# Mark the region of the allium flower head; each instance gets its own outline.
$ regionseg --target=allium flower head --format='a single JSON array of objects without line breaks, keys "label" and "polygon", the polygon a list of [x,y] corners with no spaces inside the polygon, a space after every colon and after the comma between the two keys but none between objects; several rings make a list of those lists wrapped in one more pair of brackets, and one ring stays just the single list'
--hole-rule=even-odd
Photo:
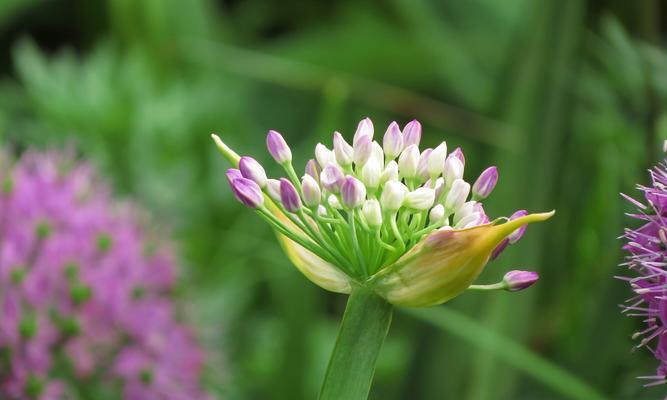
[{"label": "allium flower head", "polygon": [[175,308],[169,296],[176,279],[174,258],[170,250],[145,231],[140,214],[128,204],[113,203],[107,187],[98,180],[90,167],[65,154],[28,152],[16,162],[10,163],[6,154],[0,151],[0,182],[4,183],[0,197],[0,399],[72,399],[78,385],[106,387],[106,391],[121,390],[113,398],[138,399],[205,399],[199,385],[204,356],[188,328],[177,321]]},{"label": "allium flower head", "polygon": [[628,196],[622,195],[638,208],[638,213],[628,215],[642,222],[639,228],[627,228],[623,236],[625,242],[623,249],[628,253],[622,266],[626,266],[635,276],[619,278],[627,281],[635,295],[622,305],[623,313],[629,316],[639,317],[645,326],[632,336],[638,341],[637,348],[642,347],[648,348],[659,362],[655,375],[640,377],[650,381],[647,386],[667,383],[667,265],[665,261],[667,254],[667,165],[663,163],[650,170],[651,186],[637,186],[642,193],[643,201],[637,201]]},{"label": "allium flower head", "polygon": [[[291,163],[275,156],[275,134],[269,131],[269,151],[284,168],[288,178],[281,178],[281,188],[289,186],[290,196],[276,196],[272,178],[263,190],[264,200],[255,199],[251,206],[279,233],[279,238],[289,257],[300,271],[316,284],[334,292],[349,293],[354,285],[367,287],[393,304],[412,306],[428,306],[445,302],[469,288],[481,272],[495,250],[496,257],[507,244],[516,243],[527,223],[548,219],[553,213],[516,215],[512,220],[500,218],[490,222],[480,201],[491,194],[498,177],[496,167],[486,170],[471,193],[471,185],[464,178],[465,159],[460,147],[448,154],[446,142],[420,152],[422,127],[418,121],[410,121],[401,132],[398,123],[392,122],[381,139],[382,145],[373,140],[374,125],[367,117],[359,123],[350,146],[341,133],[335,132],[333,136],[333,152],[321,143],[315,148],[315,156],[306,166],[308,178],[298,177]],[[212,136],[224,156],[236,167],[241,158],[224,144],[217,135]],[[247,199],[239,196],[235,182],[242,178],[228,176],[231,186],[240,201],[248,205]],[[484,289],[508,289],[508,283],[502,282],[495,285],[485,285]],[[530,286],[524,283],[511,286],[515,291]],[[319,171],[319,180],[312,178]],[[284,148],[283,153],[292,153]]]}]

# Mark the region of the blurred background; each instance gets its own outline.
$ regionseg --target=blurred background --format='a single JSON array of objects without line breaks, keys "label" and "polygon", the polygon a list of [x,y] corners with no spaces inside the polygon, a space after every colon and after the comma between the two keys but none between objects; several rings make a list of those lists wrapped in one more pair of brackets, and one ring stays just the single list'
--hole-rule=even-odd
[{"label": "blurred background", "polygon": [[506,0],[435,1],[431,0],[350,1],[258,0],[1,0],[0,5],[0,141],[16,150],[74,145],[84,157],[93,160],[123,196],[136,199],[171,229],[182,259],[186,297],[210,357],[205,380],[210,391],[223,399],[310,399],[316,396],[344,307],[345,297],[324,292],[302,277],[287,261],[268,227],[234,200],[222,175],[227,166],[210,141],[209,134],[216,131],[235,149],[272,165],[263,141],[269,128],[283,132],[294,151],[297,167],[304,164],[317,141],[329,143],[335,129],[350,137],[360,118],[371,116],[380,134],[393,119],[402,124],[416,117],[424,126],[423,143],[430,146],[444,139],[464,149],[469,181],[488,165],[498,164],[502,181],[485,206],[492,216],[509,215],[517,209],[559,211],[553,220],[530,228],[524,239],[487,267],[479,282],[494,283],[509,269],[538,270],[543,278],[533,289],[515,294],[499,293],[465,294],[443,306],[421,311],[398,310],[380,360],[371,399],[656,399],[664,396],[664,386],[644,390],[635,376],[652,375],[657,364],[645,348],[633,353],[631,334],[642,326],[619,314],[618,304],[631,296],[627,286],[612,276],[622,274],[619,234],[630,221],[624,214],[632,209],[618,192],[634,194],[634,184],[648,181],[646,169],[661,157],[661,143],[667,136],[667,53],[664,49],[666,23],[660,1]]}]

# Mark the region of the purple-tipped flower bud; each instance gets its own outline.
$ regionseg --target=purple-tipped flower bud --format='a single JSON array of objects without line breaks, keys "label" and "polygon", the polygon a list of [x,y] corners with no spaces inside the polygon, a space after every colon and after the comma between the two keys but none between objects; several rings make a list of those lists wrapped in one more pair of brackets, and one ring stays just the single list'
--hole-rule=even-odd
[{"label": "purple-tipped flower bud", "polygon": [[335,158],[336,162],[340,165],[344,167],[351,165],[353,160],[353,147],[347,143],[343,137],[338,131],[334,132],[333,142]]},{"label": "purple-tipped flower bud", "polygon": [[[522,237],[527,229],[527,225],[524,225],[512,232],[508,237],[510,244],[514,244],[518,242]],[[528,212],[525,210],[518,210],[510,216],[509,220],[514,220],[521,217],[528,215]]]},{"label": "purple-tipped flower bud", "polygon": [[372,121],[368,118],[364,118],[364,119],[360,121],[357,128],[353,138],[353,145],[355,148],[359,139],[364,136],[368,137],[371,142],[373,137],[374,129]]},{"label": "purple-tipped flower bud", "polygon": [[506,290],[511,291],[519,291],[527,288],[531,286],[536,283],[539,278],[538,272],[515,270],[509,272],[504,275],[503,281],[506,285]]},{"label": "purple-tipped flower bud", "polygon": [[459,159],[464,166],[465,166],[465,157],[460,147],[457,147],[455,150],[448,155],[448,158],[454,157]]},{"label": "purple-tipped flower bud", "polygon": [[241,203],[250,208],[256,208],[263,205],[264,199],[261,189],[255,182],[249,179],[241,177],[242,178],[236,178],[232,180],[230,185],[235,196]]},{"label": "purple-tipped flower bud", "polygon": [[320,182],[323,188],[333,193],[338,193],[342,184],[344,177],[343,172],[337,164],[331,163],[325,166],[320,176]]},{"label": "purple-tipped flower bud", "polygon": [[477,199],[483,199],[489,196],[495,187],[498,180],[498,172],[497,167],[493,166],[488,168],[481,173],[479,177],[474,184],[472,190],[473,196]]},{"label": "purple-tipped flower bud", "polygon": [[448,212],[456,212],[465,202],[467,198],[470,191],[470,185],[466,182],[461,179],[454,180],[454,182],[445,200],[445,207]]},{"label": "purple-tipped flower bud", "polygon": [[476,206],[477,202],[473,201],[468,201],[461,206],[455,213],[453,220],[453,223],[456,224],[462,219],[475,212],[477,212]]},{"label": "purple-tipped flower bud", "polygon": [[339,200],[337,196],[333,194],[332,194],[328,197],[327,201],[329,205],[335,209],[339,210],[342,209],[342,205],[341,205]]},{"label": "purple-tipped flower bud", "polygon": [[291,162],[292,158],[292,154],[290,149],[286,142],[281,134],[274,130],[270,130],[267,136],[267,147],[269,152],[276,162],[280,164]]},{"label": "purple-tipped flower bud", "polygon": [[403,130],[403,137],[404,145],[405,147],[415,144],[413,145],[419,146],[421,138],[422,129],[421,125],[417,120],[414,120],[407,123]]},{"label": "purple-tipped flower bud", "polygon": [[446,160],[444,170],[444,175],[445,181],[448,186],[451,186],[455,180],[463,178],[464,169],[464,165],[457,157],[451,157]]},{"label": "purple-tipped flower bud", "polygon": [[403,139],[403,135],[398,124],[396,122],[392,122],[387,129],[383,138],[383,147],[384,153],[388,159],[394,159],[399,156],[402,151],[404,146]]},{"label": "purple-tipped flower bud", "polygon": [[422,187],[406,194],[403,204],[407,207],[412,209],[419,210],[427,210],[433,206],[435,199],[435,190],[430,188]]},{"label": "purple-tipped flower bud", "polygon": [[475,212],[473,212],[460,219],[457,224],[456,222],[455,228],[459,229],[463,229],[475,226],[477,226],[482,217],[479,213]]},{"label": "purple-tipped flower bud", "polygon": [[301,200],[297,191],[290,181],[284,178],[280,178],[280,189],[281,201],[283,205],[288,212],[296,213],[301,209],[302,205]]},{"label": "purple-tipped flower bud", "polygon": [[313,208],[319,205],[321,200],[321,191],[319,186],[315,179],[309,175],[305,175],[302,179],[302,184],[303,200],[305,205],[310,208]]},{"label": "purple-tipped flower bud", "polygon": [[239,165],[239,169],[241,173],[244,177],[253,181],[262,188],[264,188],[267,181],[267,177],[264,169],[259,162],[257,162],[254,158],[246,156],[240,157]]},{"label": "purple-tipped flower bud", "polygon": [[367,161],[370,157],[372,153],[372,142],[370,136],[362,136],[357,140],[355,140],[353,150],[353,157],[354,163],[358,166],[363,166]]},{"label": "purple-tipped flower bud", "polygon": [[305,174],[310,175],[313,179],[314,177],[315,181],[319,182],[320,178],[321,168],[315,159],[311,159],[306,163],[305,170]]},{"label": "purple-tipped flower bud", "polygon": [[443,142],[435,148],[430,154],[428,158],[427,164],[428,174],[431,177],[436,177],[440,175],[443,171],[445,163],[447,152],[447,146],[446,142]]},{"label": "purple-tipped flower bud", "polygon": [[370,228],[375,229],[379,228],[382,224],[382,211],[379,202],[375,199],[370,199],[365,201],[362,208],[362,212],[367,223]]},{"label": "purple-tipped flower bud", "polygon": [[384,184],[389,181],[398,181],[399,177],[399,168],[397,163],[392,159],[385,167],[381,175],[380,180],[380,184]]},{"label": "purple-tipped flower bud", "polygon": [[384,186],[380,201],[383,209],[388,212],[391,213],[395,212],[400,209],[403,203],[408,190],[406,186],[400,182],[391,180],[387,182]]},{"label": "purple-tipped flower bud", "polygon": [[341,198],[343,205],[350,209],[354,209],[360,207],[363,203],[365,199],[366,195],[366,189],[362,182],[355,178],[351,176],[346,176],[341,186]]},{"label": "purple-tipped flower bud", "polygon": [[315,158],[320,166],[323,167],[330,163],[335,161],[333,152],[324,145],[322,143],[318,143],[315,148]]},{"label": "purple-tipped flower bud", "polygon": [[401,154],[399,158],[398,164],[399,168],[399,174],[402,178],[411,179],[415,177],[417,173],[417,169],[419,162],[420,154],[417,145],[413,144],[406,147]]},{"label": "purple-tipped flower bud", "polygon": [[240,171],[240,170],[232,168],[229,168],[226,172],[226,177],[229,184],[231,187],[233,180],[234,180],[238,178],[243,178],[243,176]]},{"label": "purple-tipped flower bud", "polygon": [[427,180],[429,177],[428,165],[428,161],[430,156],[433,151],[434,150],[430,148],[426,148],[421,154],[419,158],[417,170],[417,176],[423,181]]},{"label": "purple-tipped flower bud", "polygon": [[280,202],[281,200],[280,189],[280,181],[276,179],[268,179],[267,184],[265,188],[267,192],[267,193],[272,200],[276,202]]}]

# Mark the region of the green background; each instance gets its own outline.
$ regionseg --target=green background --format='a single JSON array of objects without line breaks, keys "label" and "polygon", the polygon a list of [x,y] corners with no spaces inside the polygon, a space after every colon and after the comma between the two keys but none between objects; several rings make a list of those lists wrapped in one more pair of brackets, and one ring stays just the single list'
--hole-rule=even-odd
[{"label": "green background", "polygon": [[487,267],[479,282],[494,283],[509,269],[538,270],[542,278],[535,287],[520,293],[466,293],[446,305],[418,312],[399,310],[380,358],[371,398],[392,399],[659,399],[665,394],[664,386],[644,390],[635,376],[653,374],[656,362],[646,348],[633,353],[630,335],[642,325],[620,315],[618,305],[632,295],[624,283],[612,277],[626,272],[616,265],[622,260],[618,235],[636,223],[623,214],[632,210],[618,192],[635,194],[634,184],[648,182],[646,169],[658,160],[667,129],[664,106],[667,95],[667,53],[663,50],[665,27],[659,1],[499,0],[438,1],[420,0],[360,1],[176,0],[4,0],[0,2],[0,140],[18,153],[25,149],[72,146],[101,169],[122,197],[131,197],[153,212],[155,221],[170,230],[181,256],[185,278],[182,295],[210,356],[204,382],[217,397],[228,399],[315,399],[346,298],[325,292],[302,277],[283,255],[269,228],[234,200],[222,175],[227,167],[208,137],[216,131],[237,151],[258,158],[274,176],[279,173],[264,147],[267,129],[280,130],[292,146],[299,171],[319,140],[329,144],[334,129],[350,137],[359,119],[371,116],[380,135],[389,122],[419,119],[425,128],[422,143],[430,147],[444,139],[451,148],[462,146],[466,156],[466,177],[471,180],[488,165],[497,164],[502,178],[486,206],[492,216],[507,215],[520,208],[536,211],[558,210],[554,220],[530,227],[524,239]]}]

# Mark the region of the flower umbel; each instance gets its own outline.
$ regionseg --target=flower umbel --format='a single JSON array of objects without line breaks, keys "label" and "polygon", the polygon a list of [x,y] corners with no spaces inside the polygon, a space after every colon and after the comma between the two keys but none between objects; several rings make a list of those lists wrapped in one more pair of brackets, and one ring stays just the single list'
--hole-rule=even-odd
[{"label": "flower umbel", "polygon": [[[299,179],[291,163],[291,152],[280,134],[270,130],[267,140],[269,152],[285,170],[287,178],[280,178],[280,192],[278,196],[272,178],[262,187],[260,182],[245,182],[258,175],[264,183],[263,169],[248,157],[240,157],[222,142],[218,136],[213,137],[220,151],[236,167],[242,159],[242,173],[228,172],[227,177],[238,200],[252,208],[277,230],[288,256],[307,277],[323,288],[348,294],[353,286],[362,286],[380,295],[393,305],[428,306],[445,302],[469,288],[496,250],[496,257],[504,247],[517,241],[528,223],[545,220],[554,212],[539,214],[515,213],[512,219],[500,218],[490,222],[480,201],[490,195],[498,179],[498,170],[493,166],[484,171],[473,187],[463,179],[465,160],[460,147],[448,154],[445,141],[432,149],[419,150],[422,126],[418,121],[409,122],[402,131],[395,121],[390,124],[379,143],[373,140],[374,126],[368,117],[359,123],[351,146],[338,131],[334,133],[332,151],[322,144],[317,145],[314,156],[306,165],[304,178]],[[524,282],[513,290],[519,290],[530,285]],[[256,196],[259,190],[263,190],[263,201]],[[496,288],[508,289],[504,283]]]},{"label": "flower umbel", "polygon": [[638,185],[638,189],[642,192],[643,201],[637,201],[628,196],[622,195],[637,208],[637,213],[628,215],[640,221],[643,225],[636,229],[627,228],[622,238],[626,241],[623,248],[628,253],[622,266],[626,266],[636,277],[617,277],[628,282],[635,295],[622,305],[623,313],[629,316],[638,317],[647,325],[633,335],[633,339],[640,340],[635,348],[646,347],[651,351],[658,361],[659,365],[654,375],[639,377],[650,381],[647,386],[667,383],[667,268],[665,262],[667,255],[667,166],[664,162],[650,170],[651,186]]}]

